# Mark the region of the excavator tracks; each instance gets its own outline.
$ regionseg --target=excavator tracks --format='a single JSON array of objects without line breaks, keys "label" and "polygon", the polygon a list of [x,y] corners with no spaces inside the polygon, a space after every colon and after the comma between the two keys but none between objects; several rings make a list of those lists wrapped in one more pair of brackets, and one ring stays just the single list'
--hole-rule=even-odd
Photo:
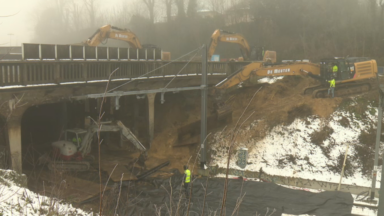
[{"label": "excavator tracks", "polygon": [[49,170],[56,171],[88,171],[90,168],[90,163],[86,161],[57,161],[55,162],[50,162],[48,165]]},{"label": "excavator tracks", "polygon": [[[335,88],[335,97],[339,97],[353,95],[359,94],[370,91],[372,87],[370,83],[368,82],[364,82],[366,83],[362,83],[350,84],[340,85]],[[321,88],[314,89],[316,88],[311,89],[312,91],[305,89],[308,90],[303,93],[307,93],[307,94],[311,92],[313,98],[325,98],[330,97],[328,94],[328,88],[321,87]]]}]

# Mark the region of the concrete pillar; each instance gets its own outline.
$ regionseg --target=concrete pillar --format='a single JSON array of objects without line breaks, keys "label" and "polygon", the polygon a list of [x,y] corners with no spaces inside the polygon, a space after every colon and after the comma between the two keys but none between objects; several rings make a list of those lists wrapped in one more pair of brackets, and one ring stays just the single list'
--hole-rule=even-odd
[{"label": "concrete pillar", "polygon": [[21,132],[21,117],[19,118],[13,118],[7,122],[8,130],[8,134],[10,149],[11,161],[12,169],[20,173],[22,172],[22,153]]},{"label": "concrete pillar", "polygon": [[149,113],[148,117],[149,121],[149,129],[150,145],[150,147],[154,137],[154,109],[155,107],[154,102],[156,94],[157,93],[149,93],[151,94],[147,94],[148,102],[148,109]]}]

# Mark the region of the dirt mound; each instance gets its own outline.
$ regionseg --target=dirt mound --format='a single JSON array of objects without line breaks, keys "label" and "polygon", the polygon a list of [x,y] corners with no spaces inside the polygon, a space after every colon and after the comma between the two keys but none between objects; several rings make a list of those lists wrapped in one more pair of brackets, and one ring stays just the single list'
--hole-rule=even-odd
[{"label": "dirt mound", "polygon": [[[302,93],[305,87],[317,84],[312,78],[297,76],[289,76],[277,81],[276,83],[267,85],[257,85],[238,89],[226,94],[226,98],[230,98],[229,103],[233,110],[233,122],[227,128],[234,127],[237,121],[245,127],[251,128],[247,134],[238,136],[238,140],[255,139],[262,139],[270,129],[279,124],[289,125],[297,118],[305,118],[311,115],[315,115],[326,118],[333,113],[335,109],[341,102],[342,98],[335,98],[315,99],[310,96],[304,96]],[[166,96],[166,104],[161,104],[157,100],[155,118],[156,125],[155,130],[155,137],[150,150],[148,160],[146,164],[149,167],[155,166],[164,160],[170,160],[171,164],[168,168],[178,168],[181,172],[183,164],[189,163],[193,163],[197,152],[197,146],[173,147],[177,140],[177,128],[187,124],[200,118],[200,92],[183,92],[178,94]],[[208,115],[214,112],[214,98],[210,97],[208,101]],[[259,91],[252,100],[253,95]],[[255,120],[259,123],[254,124]],[[246,112],[243,114],[246,107]]]},{"label": "dirt mound", "polygon": [[254,93],[260,88],[261,88],[253,100],[247,110],[256,112],[251,120],[258,119],[266,119],[271,123],[271,127],[277,124],[290,124],[296,117],[305,117],[309,115],[317,115],[325,118],[332,114],[341,102],[342,98],[333,98],[316,99],[311,96],[301,94],[303,93],[304,88],[316,84],[311,78],[298,76],[287,76],[273,84],[264,86],[260,85],[237,90],[231,93],[231,96],[234,96],[235,100],[233,100],[231,105],[234,110],[233,118],[236,120],[241,114],[251,99]]},{"label": "dirt mound", "polygon": [[296,106],[292,108],[292,109],[287,112],[288,115],[287,120],[285,123],[288,125],[289,125],[297,118],[301,118],[299,119],[305,118],[311,115],[312,115],[312,107],[306,104],[303,104]]}]

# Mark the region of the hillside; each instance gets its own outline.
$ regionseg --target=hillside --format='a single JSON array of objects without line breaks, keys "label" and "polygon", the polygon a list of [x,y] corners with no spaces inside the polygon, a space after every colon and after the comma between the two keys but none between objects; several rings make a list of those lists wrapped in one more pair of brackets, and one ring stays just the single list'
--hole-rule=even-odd
[{"label": "hillside", "polygon": [[[248,165],[244,170],[257,171],[261,168],[268,174],[332,182],[338,183],[347,145],[350,144],[343,183],[370,186],[371,182],[371,172],[373,164],[377,116],[377,106],[378,92],[372,91],[368,94],[360,95],[347,98],[336,98],[314,99],[309,96],[301,96],[302,89],[310,84],[311,80],[299,77],[286,77],[273,84],[265,86],[257,93],[247,109],[245,108],[254,94],[260,86],[239,90],[231,93],[234,99],[231,104],[235,110],[234,115],[234,123],[225,129],[214,134],[210,142],[212,148],[210,165],[222,167],[227,167],[227,152],[233,127],[245,109],[247,110],[239,121],[242,125],[237,132],[235,143],[234,154],[238,147],[247,147],[249,151],[248,160]],[[240,169],[236,164],[236,154],[231,159],[230,167]],[[247,121],[243,122],[248,117]]]}]

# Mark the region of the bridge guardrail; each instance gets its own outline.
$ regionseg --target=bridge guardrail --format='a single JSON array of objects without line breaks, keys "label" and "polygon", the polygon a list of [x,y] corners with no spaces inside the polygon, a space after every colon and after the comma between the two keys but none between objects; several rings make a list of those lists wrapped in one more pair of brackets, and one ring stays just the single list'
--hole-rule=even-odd
[{"label": "bridge guardrail", "polygon": [[[112,79],[134,79],[143,76],[142,78],[164,78],[168,76],[195,76],[200,74],[202,65],[201,62],[191,62],[186,66],[187,62],[173,62],[171,63],[163,61],[74,61],[11,61],[9,62],[0,62],[0,86],[7,86],[49,84],[57,84],[71,82],[87,82],[101,80],[107,80],[110,73],[117,68],[119,69],[112,77]],[[230,62],[226,63],[218,62],[208,62],[208,71],[209,75],[220,74],[227,76],[236,71],[241,67],[249,63],[246,62]],[[160,66],[161,68],[147,75],[144,75]],[[184,66],[185,68],[181,70]]]},{"label": "bridge guardrail", "polygon": [[90,60],[104,60],[108,61],[113,60],[121,61],[128,60],[162,60],[162,50],[158,48],[148,48],[138,49],[118,47],[95,47],[80,45],[66,45],[44,44],[35,44],[23,43],[21,49],[22,60],[49,60],[64,61],[81,60],[85,61]]}]

